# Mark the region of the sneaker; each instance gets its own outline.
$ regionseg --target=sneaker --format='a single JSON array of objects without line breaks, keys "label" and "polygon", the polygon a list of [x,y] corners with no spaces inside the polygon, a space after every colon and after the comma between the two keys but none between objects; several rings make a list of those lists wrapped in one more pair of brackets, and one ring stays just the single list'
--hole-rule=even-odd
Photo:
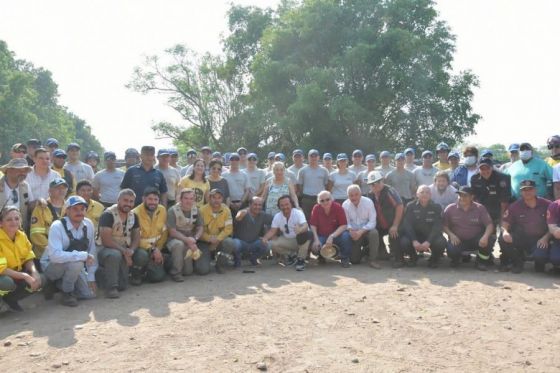
[{"label": "sneaker", "polygon": [[142,278],[138,276],[132,276],[130,279],[130,284],[134,286],[140,286],[142,283]]},{"label": "sneaker", "polygon": [[13,299],[12,300],[9,296],[5,296],[3,299],[5,304],[7,304],[12,311],[17,312],[22,312],[23,310],[23,309],[19,304],[17,300]]},{"label": "sneaker", "polygon": [[52,300],[57,290],[55,282],[48,280],[47,280],[45,285],[44,285],[42,290],[44,297],[45,300]]},{"label": "sneaker", "polygon": [[302,259],[298,259],[295,265],[296,272],[297,271],[304,271],[305,269],[305,261]]},{"label": "sneaker", "polygon": [[61,303],[66,306],[73,307],[79,306],[78,305],[78,301],[76,297],[70,293],[64,293],[62,298]]},{"label": "sneaker", "polygon": [[376,269],[380,269],[382,268],[380,264],[375,261],[369,261],[369,266],[372,268]]},{"label": "sneaker", "polygon": [[120,297],[117,287],[111,287],[113,288],[106,289],[105,294],[106,298],[112,299],[116,299]]},{"label": "sneaker", "polygon": [[287,257],[286,264],[287,266],[291,266],[297,263],[297,257],[291,255]]},{"label": "sneaker", "polygon": [[341,266],[344,268],[350,268],[351,266],[350,260],[348,258],[345,258],[341,259]]}]

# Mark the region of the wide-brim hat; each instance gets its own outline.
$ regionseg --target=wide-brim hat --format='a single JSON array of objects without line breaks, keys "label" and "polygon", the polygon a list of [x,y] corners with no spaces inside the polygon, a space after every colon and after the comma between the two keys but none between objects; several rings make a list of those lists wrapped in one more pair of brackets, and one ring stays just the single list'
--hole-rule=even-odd
[{"label": "wide-brim hat", "polygon": [[32,167],[28,164],[26,159],[22,158],[15,158],[10,160],[7,164],[1,167],[0,168],[0,172],[1,170],[4,174],[8,169],[24,169],[28,171],[29,173],[32,169]]},{"label": "wide-brim hat", "polygon": [[337,257],[338,257],[340,251],[338,246],[334,244],[326,244],[322,246],[320,250],[320,254],[323,258],[327,259],[331,259],[333,260]]}]

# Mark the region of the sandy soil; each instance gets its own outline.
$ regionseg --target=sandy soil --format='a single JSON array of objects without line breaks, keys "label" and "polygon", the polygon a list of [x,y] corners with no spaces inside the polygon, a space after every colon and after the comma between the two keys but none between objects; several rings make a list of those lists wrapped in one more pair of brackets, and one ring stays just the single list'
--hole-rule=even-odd
[{"label": "sandy soil", "polygon": [[476,271],[470,263],[454,271],[446,262],[438,269],[430,271],[422,261],[417,268],[373,270],[364,265],[344,269],[334,263],[310,266],[303,273],[268,262],[251,274],[233,270],[224,275],[194,276],[181,283],[147,284],[124,292],[119,300],[98,299],[83,302],[75,309],[60,306],[56,300],[45,303],[41,296],[33,296],[23,302],[25,313],[0,315],[0,368],[11,371],[148,371],[237,372],[258,371],[257,364],[264,364],[270,372],[421,372],[442,371],[547,372],[560,371],[560,276],[536,274],[529,268],[521,275]]}]

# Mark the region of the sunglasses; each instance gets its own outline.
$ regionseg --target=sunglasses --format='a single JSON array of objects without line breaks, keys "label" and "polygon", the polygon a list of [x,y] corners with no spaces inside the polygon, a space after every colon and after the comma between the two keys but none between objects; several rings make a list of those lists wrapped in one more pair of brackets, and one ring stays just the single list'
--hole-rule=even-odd
[{"label": "sunglasses", "polygon": [[12,200],[14,204],[18,203],[19,199],[17,191],[14,188],[12,191]]},{"label": "sunglasses", "polygon": [[290,233],[289,228],[287,222],[284,226],[285,232],[285,234],[289,234]]},{"label": "sunglasses", "polygon": [[332,199],[328,198],[325,198],[327,199],[322,199],[318,202],[323,203],[328,202]]}]

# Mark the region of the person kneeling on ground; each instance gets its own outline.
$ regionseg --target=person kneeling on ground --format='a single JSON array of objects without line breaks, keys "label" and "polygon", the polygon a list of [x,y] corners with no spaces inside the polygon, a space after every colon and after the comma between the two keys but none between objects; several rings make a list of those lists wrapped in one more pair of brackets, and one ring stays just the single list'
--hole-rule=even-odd
[{"label": "person kneeling on ground", "polygon": [[236,223],[234,226],[235,258],[235,267],[241,266],[241,259],[244,255],[248,255],[251,265],[258,265],[261,257],[269,253],[268,245],[263,243],[261,238],[264,232],[266,226],[270,226],[272,220],[271,216],[263,211],[263,199],[259,197],[252,197],[249,203],[249,207],[238,212],[235,219]]},{"label": "person kneeling on ground", "polygon": [[[277,206],[280,211],[274,216],[270,230],[265,235],[262,240],[265,245],[271,240],[271,248],[273,253],[282,256],[287,256],[289,265],[296,263],[295,269],[302,272],[305,268],[305,260],[309,251],[309,247],[312,236],[304,214],[301,210],[295,208],[295,203],[289,195],[283,195],[278,199]],[[276,237],[279,231],[281,235]]]},{"label": "person kneeling on ground", "polygon": [[133,189],[124,189],[119,192],[117,204],[111,206],[101,215],[99,223],[99,235],[97,244],[99,245],[98,258],[100,267],[97,272],[97,281],[99,285],[105,288],[107,298],[119,298],[119,291],[124,291],[128,286],[129,269],[133,264],[133,256],[138,247],[140,241],[139,222],[138,216],[132,211],[136,197]]},{"label": "person kneeling on ground", "polygon": [[86,216],[87,203],[81,196],[70,196],[65,204],[66,216],[54,222],[50,228],[47,247],[41,259],[41,266],[47,278],[50,282],[45,290],[45,299],[51,299],[55,290],[53,284],[63,292],[62,304],[73,307],[78,305],[78,299],[87,299],[94,298],[96,291],[95,274],[97,267],[97,259],[93,224]]},{"label": "person kneeling on ground", "polygon": [[169,273],[173,280],[177,282],[184,282],[183,276],[191,275],[195,270],[200,275],[205,275],[209,273],[210,267],[210,256],[207,246],[202,252],[197,243],[201,238],[203,231],[203,223],[202,216],[196,204],[196,199],[195,190],[190,188],[181,189],[179,196],[179,202],[170,208],[167,215],[167,224],[169,232],[169,239],[167,243],[167,247],[171,254],[171,265],[169,269]]},{"label": "person kneeling on ground", "polygon": [[429,268],[436,268],[441,257],[445,249],[447,243],[442,233],[442,210],[440,205],[432,201],[430,187],[426,185],[421,185],[416,192],[417,200],[411,202],[407,205],[401,227],[400,247],[403,251],[398,253],[395,263],[398,267],[404,266],[404,254],[408,255],[410,259],[409,266],[415,266],[418,258],[417,252],[432,252],[428,264]]}]

